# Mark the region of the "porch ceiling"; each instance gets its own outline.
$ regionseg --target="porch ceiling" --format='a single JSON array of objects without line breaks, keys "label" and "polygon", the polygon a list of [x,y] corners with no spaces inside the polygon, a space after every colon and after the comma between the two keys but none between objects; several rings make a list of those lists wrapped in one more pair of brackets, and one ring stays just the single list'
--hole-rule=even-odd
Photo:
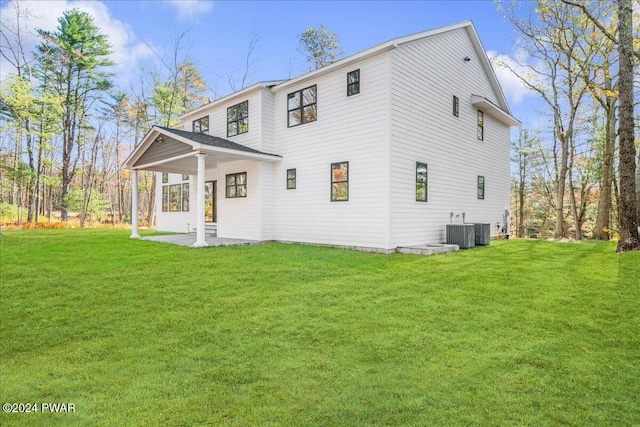
[{"label": "porch ceiling", "polygon": [[174,173],[181,173],[193,175],[197,174],[197,154],[206,154],[206,169],[212,169],[221,163],[243,160],[277,162],[283,159],[279,156],[263,152],[217,137],[161,127],[153,127],[124,163],[124,167],[130,169]]}]

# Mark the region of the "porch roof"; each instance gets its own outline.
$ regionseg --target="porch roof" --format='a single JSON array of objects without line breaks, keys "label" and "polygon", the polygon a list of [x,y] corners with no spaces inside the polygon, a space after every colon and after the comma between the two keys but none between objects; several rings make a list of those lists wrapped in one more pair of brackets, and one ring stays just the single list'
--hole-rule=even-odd
[{"label": "porch roof", "polygon": [[213,167],[220,163],[241,160],[263,161],[276,162],[282,160],[281,156],[260,151],[219,137],[158,126],[154,126],[147,134],[126,160],[123,166],[128,169],[175,173],[196,174],[197,170],[196,154],[207,154],[207,167]]}]

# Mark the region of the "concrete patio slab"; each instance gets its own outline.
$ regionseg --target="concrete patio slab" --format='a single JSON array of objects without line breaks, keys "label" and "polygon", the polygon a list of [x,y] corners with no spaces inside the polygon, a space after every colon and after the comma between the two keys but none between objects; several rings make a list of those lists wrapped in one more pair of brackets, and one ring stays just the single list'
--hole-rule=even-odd
[{"label": "concrete patio slab", "polygon": [[422,244],[424,245],[419,245],[407,247],[398,247],[397,250],[398,253],[418,255],[432,255],[451,252],[458,251],[460,246],[453,244]]},{"label": "concrete patio slab", "polygon": [[[173,234],[171,235],[165,235],[141,237],[140,240],[144,240],[149,241],[176,245],[188,247],[194,247],[196,240],[196,234]],[[223,238],[211,236],[205,236],[205,240],[209,247],[228,246],[235,246],[261,244],[262,242],[254,240]]]}]

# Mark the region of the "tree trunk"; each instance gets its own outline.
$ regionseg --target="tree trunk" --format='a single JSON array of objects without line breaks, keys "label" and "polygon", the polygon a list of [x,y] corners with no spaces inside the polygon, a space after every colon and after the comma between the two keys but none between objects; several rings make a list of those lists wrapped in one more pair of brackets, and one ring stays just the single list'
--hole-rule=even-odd
[{"label": "tree trunk", "polygon": [[600,193],[598,203],[598,208],[596,222],[594,232],[594,239],[599,240],[609,240],[610,236],[608,231],[611,227],[610,221],[612,206],[612,196],[613,164],[616,134],[615,133],[615,110],[612,99],[607,102],[610,107],[607,113],[603,162],[602,179],[600,185]]},{"label": "tree trunk", "polygon": [[556,186],[556,221],[555,225],[554,238],[561,239],[565,237],[564,200],[568,167],[568,159],[569,155],[568,144],[568,140],[566,134],[562,131],[558,131],[561,145],[561,161],[559,167],[558,180]]},{"label": "tree trunk", "polygon": [[640,249],[640,240],[638,233],[635,175],[636,171],[635,158],[636,154],[634,136],[634,92],[633,83],[634,75],[632,55],[633,55],[632,4],[631,0],[618,0],[619,40],[619,90],[620,94],[619,101],[619,148],[620,202],[618,207],[619,215],[619,232],[620,236],[617,247],[617,252],[623,252]]}]

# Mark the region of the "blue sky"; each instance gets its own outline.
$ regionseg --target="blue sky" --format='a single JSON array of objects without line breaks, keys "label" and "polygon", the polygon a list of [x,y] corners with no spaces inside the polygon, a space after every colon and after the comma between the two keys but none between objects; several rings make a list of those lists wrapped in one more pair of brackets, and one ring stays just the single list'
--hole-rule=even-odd
[{"label": "blue sky", "polygon": [[[237,1],[85,1],[66,0],[62,1],[21,1],[21,5],[30,9],[34,15],[33,26],[53,30],[57,24],[56,19],[64,10],[75,7],[90,12],[98,25],[108,34],[115,51],[113,57],[118,63],[117,83],[124,90],[131,86],[141,66],[151,69],[154,56],[149,46],[158,53],[170,49],[172,36],[189,29],[185,51],[196,64],[210,87],[220,95],[230,94],[231,88],[227,81],[232,73],[236,80],[243,71],[245,58],[250,40],[254,36],[259,38],[253,56],[255,60],[250,82],[288,78],[304,73],[308,68],[301,54],[297,51],[298,35],[311,25],[318,28],[321,24],[337,34],[346,56],[353,54],[390,39],[466,20],[473,20],[485,48],[492,55],[514,55],[515,30],[497,9],[492,0],[458,1]],[[508,73],[498,70],[497,73],[515,116],[525,121],[533,120],[529,99],[533,97]],[[12,1],[2,0],[0,10],[2,20],[6,23],[13,18]],[[3,63],[1,74],[6,74],[8,67]]]}]

